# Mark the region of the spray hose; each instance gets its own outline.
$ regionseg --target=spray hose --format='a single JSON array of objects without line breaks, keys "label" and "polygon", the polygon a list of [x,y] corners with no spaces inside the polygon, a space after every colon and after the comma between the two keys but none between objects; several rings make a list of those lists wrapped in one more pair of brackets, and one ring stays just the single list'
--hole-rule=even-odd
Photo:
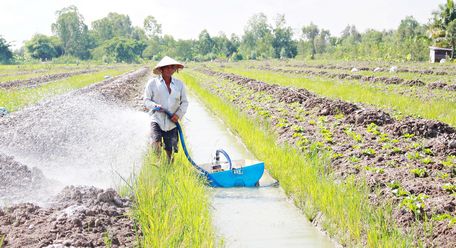
[{"label": "spray hose", "polygon": [[[186,147],[183,133],[182,129],[179,123],[180,122],[175,122],[175,124],[178,130],[180,141],[181,139],[181,144],[187,159],[192,165],[194,167],[201,173],[207,176],[211,173],[199,166],[192,160]],[[226,151],[222,149],[218,149],[216,152],[216,162],[220,161],[219,160],[219,153],[222,153],[228,161],[230,170],[232,169],[232,163],[230,158]],[[171,112],[163,108],[159,107],[156,107],[152,110],[157,111],[162,111],[171,119],[173,115]]]}]

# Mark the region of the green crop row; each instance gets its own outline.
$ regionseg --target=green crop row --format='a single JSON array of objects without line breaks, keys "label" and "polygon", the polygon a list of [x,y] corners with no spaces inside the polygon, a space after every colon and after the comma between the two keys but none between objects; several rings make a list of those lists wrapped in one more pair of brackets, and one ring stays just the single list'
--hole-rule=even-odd
[{"label": "green crop row", "polygon": [[[205,180],[197,174],[182,154],[175,157],[174,163],[170,164],[150,151],[146,156],[145,161],[138,176],[134,187],[136,202],[134,208],[134,216],[141,227],[142,237],[140,243],[140,247],[215,247],[215,236],[211,220],[207,190],[205,186]],[[167,157],[163,153],[162,158]]]},{"label": "green crop row", "polygon": [[324,217],[320,220],[322,225],[331,236],[337,236],[338,241],[343,245],[354,246],[383,247],[401,247],[410,246],[413,242],[410,236],[403,234],[396,226],[391,218],[392,205],[387,204],[375,207],[369,203],[369,190],[365,183],[356,182],[350,177],[342,181],[337,181],[325,170],[330,164],[331,153],[323,150],[318,150],[318,145],[312,146],[307,152],[301,152],[290,146],[277,144],[277,137],[263,120],[253,118],[209,91],[210,85],[206,82],[215,81],[214,77],[209,77],[197,72],[187,71],[178,75],[214,112],[218,113],[230,127],[234,129],[257,158],[264,161],[273,176],[278,180],[288,196],[293,199],[296,205],[303,210],[310,220],[314,220],[320,211]]},{"label": "green crop row", "polygon": [[269,83],[274,83],[285,86],[291,86],[299,88],[304,88],[319,95],[351,102],[357,102],[372,105],[385,109],[393,109],[402,114],[408,115],[419,116],[428,119],[438,120],[446,123],[456,128],[456,103],[453,99],[443,100],[431,100],[424,101],[415,97],[398,94],[391,92],[386,93],[376,87],[370,85],[350,82],[344,83],[340,83],[335,80],[310,79],[292,75],[284,76],[284,74],[272,72],[256,70],[249,70],[238,68],[230,68],[226,67],[219,70],[244,76],[250,78]]}]

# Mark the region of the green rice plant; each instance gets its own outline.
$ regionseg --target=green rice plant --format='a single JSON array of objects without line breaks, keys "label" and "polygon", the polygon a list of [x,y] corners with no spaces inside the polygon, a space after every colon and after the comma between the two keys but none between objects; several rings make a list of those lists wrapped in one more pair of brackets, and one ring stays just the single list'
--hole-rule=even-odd
[{"label": "green rice plant", "polygon": [[382,145],[382,150],[388,150],[393,148],[393,145],[391,143],[387,143]]},{"label": "green rice plant", "polygon": [[295,133],[300,133],[305,131],[304,128],[304,127],[297,125],[293,125],[292,128]]},{"label": "green rice plant", "polygon": [[354,140],[359,143],[362,143],[363,141],[362,135],[357,133],[350,128],[345,128],[344,131],[345,135],[346,134]]},{"label": "green rice plant", "polygon": [[447,157],[445,161],[442,161],[442,164],[446,167],[451,168],[456,167],[456,156],[452,155],[451,155]]},{"label": "green rice plant", "polygon": [[322,143],[312,143],[306,151],[302,152],[286,144],[277,145],[277,136],[271,132],[267,123],[260,119],[253,118],[244,112],[240,112],[235,106],[225,101],[220,97],[211,93],[202,82],[210,79],[210,77],[188,70],[178,75],[190,89],[196,93],[213,111],[219,113],[223,119],[243,140],[246,145],[255,155],[259,159],[264,161],[272,176],[279,180],[287,195],[293,197],[295,204],[306,212],[310,219],[314,217],[317,210],[323,214],[323,225],[331,236],[338,235],[340,244],[354,246],[381,247],[404,246],[410,246],[412,241],[410,236],[401,232],[396,226],[391,218],[392,206],[387,204],[375,208],[369,204],[369,198],[370,188],[363,182],[356,181],[351,175],[341,182],[336,182],[329,172],[331,153],[327,151]]},{"label": "green rice plant", "polygon": [[432,157],[433,153],[432,150],[429,148],[424,148],[423,151],[426,155],[431,155]]},{"label": "green rice plant", "polygon": [[349,157],[349,161],[352,163],[357,163],[361,161],[361,158],[355,155],[353,155]]},{"label": "green rice plant", "polygon": [[400,182],[394,180],[386,185],[392,189],[392,193],[399,197],[406,196],[410,195],[410,193],[401,186]]},{"label": "green rice plant", "polygon": [[437,178],[445,179],[449,178],[449,174],[447,173],[442,172],[438,171],[437,174]]},{"label": "green rice plant", "polygon": [[364,166],[366,167],[364,168],[368,171],[374,172],[375,173],[382,174],[384,173],[384,169],[379,167]]},{"label": "green rice plant", "polygon": [[406,155],[409,160],[417,160],[421,158],[421,154],[418,152],[408,152],[407,155]]},{"label": "green rice plant", "polygon": [[361,149],[361,144],[354,144],[350,147],[352,147],[352,149],[357,150]]},{"label": "green rice plant", "polygon": [[302,150],[307,149],[307,148],[310,143],[310,142],[306,137],[302,136],[303,137],[300,137],[296,143],[297,146]]},{"label": "green rice plant", "polygon": [[377,136],[378,136],[382,133],[378,130],[378,126],[374,123],[370,123],[367,127],[367,132],[371,133]]},{"label": "green rice plant", "polygon": [[400,207],[404,207],[412,212],[417,219],[423,217],[424,210],[425,206],[424,199],[428,198],[429,197],[425,194],[421,193],[418,196],[414,195],[410,195],[403,199],[400,204]]},{"label": "green rice plant", "polygon": [[456,185],[451,183],[447,183],[443,185],[442,188],[443,189],[451,194],[452,194],[456,193]]},{"label": "green rice plant", "polygon": [[433,215],[431,219],[435,221],[443,221],[448,220],[449,222],[449,226],[452,227],[456,224],[456,216],[453,216],[449,214],[445,213],[446,214],[441,214]]},{"label": "green rice plant", "polygon": [[281,128],[286,128],[290,126],[290,124],[288,120],[286,119],[279,119],[279,121],[276,125],[276,127]]},{"label": "green rice plant", "polygon": [[320,133],[323,137],[324,141],[327,143],[333,143],[333,136],[330,130],[323,126],[320,126]]},{"label": "green rice plant", "polygon": [[336,159],[344,156],[343,155],[342,153],[333,153],[331,157],[332,159]]},{"label": "green rice plant", "polygon": [[215,246],[215,236],[211,221],[209,210],[209,204],[207,190],[205,186],[205,180],[201,177],[196,172],[186,160],[182,154],[175,156],[175,160],[173,164],[168,164],[165,153],[158,157],[153,152],[149,152],[146,157],[144,164],[137,178],[137,182],[135,186],[136,203],[134,207],[134,214],[135,218],[140,225],[143,236],[141,242],[141,247],[211,247]]},{"label": "green rice plant", "polygon": [[388,142],[390,141],[390,137],[389,139],[388,134],[384,133],[381,133],[379,137],[380,137],[379,141],[382,142]]},{"label": "green rice plant", "polygon": [[434,163],[434,162],[430,156],[428,156],[422,159],[421,160],[422,163],[425,164],[429,164]]},{"label": "green rice plant", "polygon": [[112,240],[108,231],[107,231],[103,233],[103,240],[106,248],[111,248],[112,246]]},{"label": "green rice plant", "polygon": [[392,160],[388,160],[390,161],[386,161],[385,165],[389,167],[396,168],[400,166],[397,162],[398,161]]},{"label": "green rice plant", "polygon": [[328,118],[325,116],[319,116],[318,118],[318,122],[321,123],[327,123],[328,122]]},{"label": "green rice plant", "polygon": [[121,70],[107,70],[89,74],[77,75],[67,78],[47,83],[34,88],[3,89],[0,89],[0,106],[4,107],[11,112],[15,111],[27,105],[35,103],[45,98],[65,93],[75,89],[79,89],[88,85],[102,81],[106,75],[116,76],[129,71],[125,68]]},{"label": "green rice plant", "polygon": [[405,139],[409,139],[414,137],[415,135],[416,134],[412,134],[406,133],[401,136],[405,138]]},{"label": "green rice plant", "polygon": [[404,152],[401,148],[397,147],[393,147],[392,149],[392,153],[395,154],[403,153]]},{"label": "green rice plant", "polygon": [[426,169],[424,168],[413,168],[415,169],[411,169],[410,172],[416,177],[423,178],[428,176],[428,173]]},{"label": "green rice plant", "polygon": [[371,104],[384,109],[392,109],[409,115],[420,116],[424,118],[438,120],[449,124],[456,128],[456,103],[449,98],[424,100],[414,96],[409,96],[401,94],[392,89],[385,95],[385,87],[378,88],[378,86],[348,81],[342,84],[338,80],[332,79],[307,78],[303,76],[286,74],[275,72],[261,70],[247,69],[239,67],[233,68],[229,68],[225,67],[222,71],[236,74],[268,83],[273,83],[285,86],[292,86],[306,89],[320,95],[352,102],[358,102]]},{"label": "green rice plant", "polygon": [[376,155],[376,153],[375,149],[371,148],[366,148],[368,149],[364,149],[362,152],[363,155],[371,156],[372,157]]}]

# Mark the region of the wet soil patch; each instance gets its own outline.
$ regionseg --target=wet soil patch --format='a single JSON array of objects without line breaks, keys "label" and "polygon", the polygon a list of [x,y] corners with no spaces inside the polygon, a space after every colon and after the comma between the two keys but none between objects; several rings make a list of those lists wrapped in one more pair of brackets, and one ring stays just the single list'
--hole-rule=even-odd
[{"label": "wet soil patch", "polygon": [[113,247],[133,247],[140,232],[128,214],[128,210],[131,205],[131,201],[121,197],[112,189],[104,190],[86,186],[76,187],[71,186],[66,188],[54,198],[52,206],[48,208],[43,208],[29,203],[25,203],[0,209],[0,235],[4,235],[4,247],[107,247],[109,241]]},{"label": "wet soil patch", "polygon": [[35,199],[43,197],[43,195],[52,189],[53,183],[45,178],[41,170],[35,168],[31,168],[15,160],[13,156],[8,156],[0,152],[0,206],[5,205],[11,202],[16,202],[23,198],[31,199]]}]

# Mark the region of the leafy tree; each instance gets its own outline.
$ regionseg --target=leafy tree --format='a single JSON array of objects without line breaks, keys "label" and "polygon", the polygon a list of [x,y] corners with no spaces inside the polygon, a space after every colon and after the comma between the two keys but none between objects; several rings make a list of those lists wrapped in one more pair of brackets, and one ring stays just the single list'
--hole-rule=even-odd
[{"label": "leafy tree", "polygon": [[184,61],[192,60],[193,58],[194,49],[195,45],[195,41],[189,40],[179,40],[176,42],[175,51],[175,55],[177,59]]},{"label": "leafy tree", "polygon": [[[456,48],[456,19],[452,21],[448,24],[448,26],[446,30],[446,38],[447,38],[454,52]],[[454,58],[454,53],[453,56]]]},{"label": "leafy tree", "polygon": [[35,34],[30,41],[25,42],[25,47],[27,51],[31,56],[33,58],[43,60],[49,60],[53,58],[61,56],[63,53],[63,48],[58,38],[54,36],[52,37],[40,34]]},{"label": "leafy tree", "polygon": [[156,39],[151,39],[147,41],[147,45],[144,51],[143,52],[142,57],[145,58],[150,59],[157,60],[162,57],[162,53],[163,49],[161,44],[161,40],[158,38]]},{"label": "leafy tree", "polygon": [[314,59],[316,53],[315,40],[320,31],[319,32],[318,26],[314,24],[311,22],[308,26],[304,26],[302,29],[302,31],[304,39],[308,41],[310,45],[311,49],[311,59]]},{"label": "leafy tree", "polygon": [[234,53],[238,53],[238,52],[241,42],[240,38],[236,35],[237,34],[232,33],[230,38],[230,42],[228,43],[226,47],[227,49],[231,54],[232,56]]},{"label": "leafy tree", "polygon": [[96,21],[92,22],[92,28],[94,32],[95,36],[100,43],[104,41],[109,40],[115,37],[127,37],[127,38],[131,37],[133,30],[129,16],[121,14],[115,13],[109,13],[108,16]]},{"label": "leafy tree", "polygon": [[146,41],[148,38],[144,30],[145,29],[143,29],[139,27],[133,27],[133,32],[132,30],[131,38],[132,38],[139,41]]},{"label": "leafy tree", "polygon": [[274,58],[292,58],[296,56],[297,52],[297,47],[296,43],[292,39],[293,34],[292,27],[286,26],[285,15],[278,15],[276,19],[275,27],[273,30],[273,36],[272,45],[274,49]]},{"label": "leafy tree", "polygon": [[145,32],[148,37],[156,37],[160,36],[162,32],[161,28],[161,24],[159,24],[155,18],[156,17],[151,16],[147,16],[144,21],[144,28]]},{"label": "leafy tree", "polygon": [[424,35],[423,29],[422,29],[421,25],[417,22],[413,16],[407,16],[405,19],[401,20],[401,22],[396,32],[397,35],[399,40],[402,41],[406,39],[413,38],[418,37],[416,36]]},{"label": "leafy tree", "polygon": [[232,54],[228,53],[227,47],[230,42],[230,41],[226,36],[224,33],[220,33],[218,36],[212,37],[213,43],[214,41],[213,53],[216,54],[217,57],[225,58]]},{"label": "leafy tree", "polygon": [[243,53],[247,58],[256,59],[258,56],[262,58],[268,58],[273,56],[274,52],[272,45],[273,36],[270,25],[267,22],[267,18],[265,14],[260,13],[251,17],[248,22],[245,28],[243,37],[242,38],[242,42],[240,47],[241,53]]},{"label": "leafy tree", "polygon": [[428,30],[433,41],[434,45],[444,47],[450,46],[451,38],[448,38],[446,30],[451,22],[456,19],[456,9],[453,0],[447,0],[447,4],[439,5],[439,10],[433,12],[433,19],[430,24]]},{"label": "leafy tree", "polygon": [[125,62],[129,63],[134,62],[138,62],[138,61],[146,46],[143,42],[128,38],[122,37],[117,37],[105,42],[102,46],[106,56],[116,62]]},{"label": "leafy tree", "polygon": [[342,31],[340,40],[343,42],[345,41],[353,44],[361,42],[361,34],[359,33],[354,25],[347,25],[345,29]]},{"label": "leafy tree", "polygon": [[199,38],[197,44],[197,50],[199,53],[200,54],[204,56],[205,55],[212,53],[214,48],[215,43],[214,41],[209,34],[207,30],[204,30],[199,34]]},{"label": "leafy tree", "polygon": [[62,42],[65,54],[75,56],[81,59],[86,59],[90,57],[89,49],[92,47],[91,41],[88,32],[88,27],[84,22],[83,18],[79,13],[75,6],[71,6],[58,11],[57,10],[57,15],[58,15],[56,23],[52,23],[52,29],[55,34],[59,37]]},{"label": "leafy tree", "polygon": [[330,32],[329,30],[321,29],[321,30],[317,37],[315,38],[314,43],[316,53],[321,54],[325,52],[330,44],[330,36],[331,38]]},{"label": "leafy tree", "polygon": [[1,35],[0,37],[0,62],[1,64],[5,64],[10,63],[13,57],[13,54],[9,47],[11,46]]}]

